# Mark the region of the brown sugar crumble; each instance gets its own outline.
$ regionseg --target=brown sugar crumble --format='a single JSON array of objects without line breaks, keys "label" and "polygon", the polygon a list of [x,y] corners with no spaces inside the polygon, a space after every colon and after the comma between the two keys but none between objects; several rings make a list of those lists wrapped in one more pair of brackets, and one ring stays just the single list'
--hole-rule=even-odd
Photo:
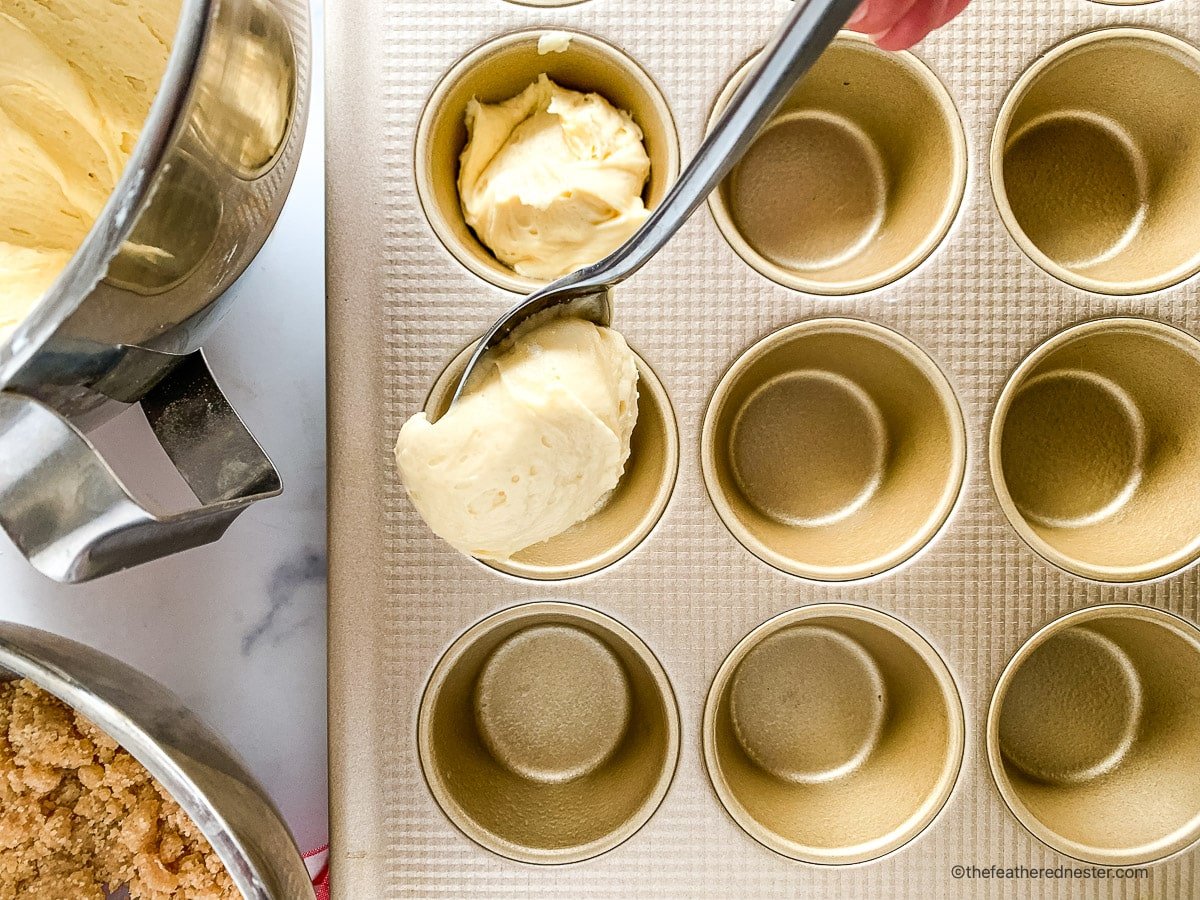
[{"label": "brown sugar crumble", "polygon": [[127,885],[132,900],[240,900],[240,893],[208,842],[183,810],[127,751],[75,711],[27,680],[0,682],[0,900],[105,900],[107,890]]}]

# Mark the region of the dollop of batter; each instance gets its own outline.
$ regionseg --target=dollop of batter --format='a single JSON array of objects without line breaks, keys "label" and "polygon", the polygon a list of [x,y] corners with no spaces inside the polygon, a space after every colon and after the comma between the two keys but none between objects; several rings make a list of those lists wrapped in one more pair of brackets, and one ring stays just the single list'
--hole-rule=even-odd
[{"label": "dollop of batter", "polygon": [[636,359],[620,333],[579,319],[565,318],[532,327],[474,377],[470,390],[434,424],[421,412],[403,424],[396,446],[396,461],[412,502],[433,531],[461,552],[477,558],[503,560],[532,545],[558,535],[597,510],[619,482],[629,456],[638,400]]},{"label": "dollop of batter", "polygon": [[550,280],[602,259],[626,240],[649,215],[641,196],[651,168],[641,131],[628,112],[618,109],[598,94],[565,89],[543,74],[520,94],[499,104],[485,104],[473,99],[467,106],[466,123],[469,139],[461,157],[458,186],[465,220],[498,259],[525,277]]}]

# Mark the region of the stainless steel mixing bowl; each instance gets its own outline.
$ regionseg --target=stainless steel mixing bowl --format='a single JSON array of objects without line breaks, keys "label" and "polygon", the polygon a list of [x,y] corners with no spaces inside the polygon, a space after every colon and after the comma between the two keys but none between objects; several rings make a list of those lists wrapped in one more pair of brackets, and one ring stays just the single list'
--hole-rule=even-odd
[{"label": "stainless steel mixing bowl", "polygon": [[[81,581],[217,539],[244,508],[283,489],[277,471],[223,397],[198,348],[228,306],[223,294],[253,258],[275,223],[297,168],[306,117],[311,52],[306,0],[184,0],[169,64],[133,156],[97,222],[53,287],[0,350],[0,525],[39,571],[61,581]],[[86,436],[89,430],[134,402],[141,403],[153,433],[196,497],[195,507],[169,515],[147,508],[114,473]]]},{"label": "stainless steel mixing bowl", "polygon": [[245,900],[304,900],[315,896],[303,859],[280,814],[231,749],[183,706],[180,700],[148,676],[96,650],[35,628],[0,622],[0,681],[25,677],[78,711],[127,749],[161,783],[199,827],[225,865]]}]

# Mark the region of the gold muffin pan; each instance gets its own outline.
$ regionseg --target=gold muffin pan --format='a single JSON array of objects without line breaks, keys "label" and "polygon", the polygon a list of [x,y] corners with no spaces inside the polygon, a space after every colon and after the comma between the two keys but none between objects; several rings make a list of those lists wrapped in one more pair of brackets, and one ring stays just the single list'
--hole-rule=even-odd
[{"label": "gold muffin pan", "polygon": [[[330,721],[334,891],[340,895],[567,896],[1191,896],[1200,882],[1200,629],[1200,311],[1195,273],[1200,269],[1200,7],[1180,0],[1147,3],[975,0],[964,18],[911,53],[888,54],[845,34],[797,88],[745,161],[661,256],[616,294],[616,324],[639,356],[639,420],[626,478],[596,517],[502,565],[466,560],[431,535],[406,499],[389,451],[406,417],[441,404],[471,342],[519,293],[537,286],[499,265],[463,223],[454,186],[468,99],[504,100],[542,73],[628,108],[645,133],[653,169],[644,200],[658,201],[789,6],[785,0],[587,0],[576,4],[395,0],[368,16],[330,9]],[[549,30],[571,34],[567,51],[538,54],[537,38]],[[987,867],[1057,870],[1058,875],[971,877]],[[1079,874],[1090,865],[1140,871]]]},{"label": "gold muffin pan", "polygon": [[[811,863],[842,864],[873,860],[899,848],[919,834],[941,810],[953,790],[963,758],[965,728],[958,690],[943,660],[921,635],[895,618],[872,609],[841,604],[814,604],[775,617],[741,640],[717,672],[705,706],[703,732],[705,763],[722,804],[746,831],[767,846],[790,858]],[[879,803],[882,790],[890,802]]]},{"label": "gold muffin pan", "polygon": [[1200,720],[1195,713],[1200,697],[1200,631],[1194,623],[1153,608],[1130,605],[1102,605],[1079,610],[1048,624],[1021,648],[1002,673],[987,720],[987,757],[1000,791],[1018,819],[1047,844],[1075,858],[1112,866],[1131,865],[1172,855],[1200,841]]},{"label": "gold muffin pan", "polygon": [[882,573],[910,559],[928,543],[947,520],[958,497],[966,466],[966,432],[958,402],[946,377],[920,348],[894,331],[858,319],[828,318],[804,321],[771,334],[744,353],[719,382],[703,423],[701,452],[703,477],[714,505],[725,525],[750,551],[781,570],[817,580],[848,581]]},{"label": "gold muffin pan", "polygon": [[1200,48],[1167,34],[1138,28],[1117,28],[1077,35],[1052,50],[1024,73],[1003,104],[991,146],[991,172],[999,213],[1023,250],[1049,273],[1085,290],[1115,294],[1143,294],[1174,285],[1200,271],[1200,234],[1194,225],[1194,212],[1200,200],[1200,156],[1190,151],[1200,137],[1200,122],[1193,113],[1200,104]]}]

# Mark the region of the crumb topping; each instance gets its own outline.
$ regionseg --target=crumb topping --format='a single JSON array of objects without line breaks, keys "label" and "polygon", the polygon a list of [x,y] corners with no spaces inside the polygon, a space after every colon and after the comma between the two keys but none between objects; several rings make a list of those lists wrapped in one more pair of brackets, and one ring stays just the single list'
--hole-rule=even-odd
[{"label": "crumb topping", "polygon": [[131,755],[89,721],[26,679],[0,683],[0,900],[106,900],[106,888],[128,887],[130,900],[240,900],[240,893],[208,842],[183,810]]}]

